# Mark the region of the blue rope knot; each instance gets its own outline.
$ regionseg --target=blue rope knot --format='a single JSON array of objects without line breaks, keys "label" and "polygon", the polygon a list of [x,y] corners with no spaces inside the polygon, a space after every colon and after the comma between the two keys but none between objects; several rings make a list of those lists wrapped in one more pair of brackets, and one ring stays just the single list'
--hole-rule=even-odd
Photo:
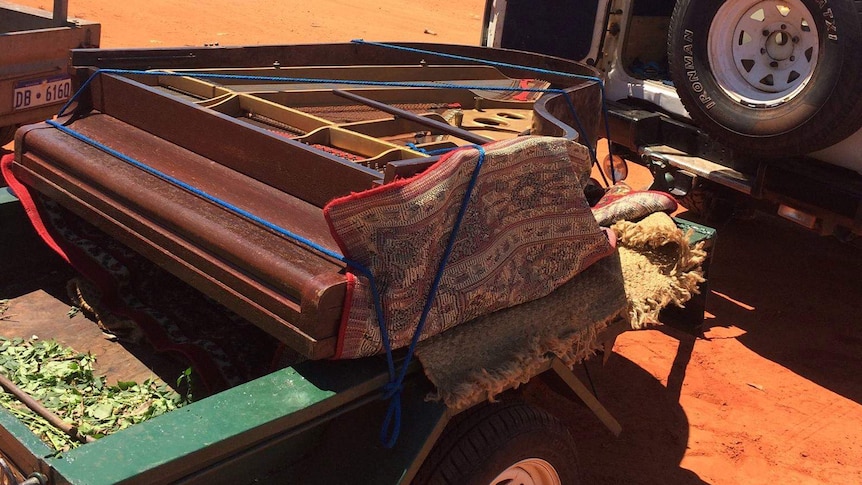
[{"label": "blue rope knot", "polygon": [[403,384],[404,383],[397,379],[390,381],[382,387],[383,393],[382,400],[388,400],[394,397],[398,396],[402,393],[404,388]]},{"label": "blue rope knot", "polygon": [[394,447],[400,434],[402,410],[400,389],[390,398],[386,414],[383,421],[380,432],[380,441],[386,449],[390,449]]},{"label": "blue rope knot", "polygon": [[427,154],[428,152],[425,148],[419,147],[415,144],[411,142],[407,142],[405,145],[412,150],[422,153],[423,153]]}]

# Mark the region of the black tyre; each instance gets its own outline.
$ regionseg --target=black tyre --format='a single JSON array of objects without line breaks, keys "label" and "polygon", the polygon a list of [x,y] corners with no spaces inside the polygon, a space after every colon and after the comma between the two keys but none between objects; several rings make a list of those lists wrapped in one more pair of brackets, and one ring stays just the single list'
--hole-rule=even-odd
[{"label": "black tyre", "polygon": [[575,484],[579,483],[574,441],[568,431],[558,419],[543,410],[528,405],[520,401],[514,401],[484,405],[458,416],[452,421],[418,473],[414,483],[425,484],[468,485],[509,484]]},{"label": "black tyre", "polygon": [[671,77],[682,101],[693,121],[717,139],[745,154],[771,156],[804,154],[824,148],[847,137],[862,126],[862,91],[858,87],[862,77],[862,34],[855,1],[845,0],[678,0],[671,19],[668,44]]},{"label": "black tyre", "polygon": [[14,136],[18,126],[14,125],[8,126],[0,127],[0,147],[4,146],[10,142],[14,140]]}]

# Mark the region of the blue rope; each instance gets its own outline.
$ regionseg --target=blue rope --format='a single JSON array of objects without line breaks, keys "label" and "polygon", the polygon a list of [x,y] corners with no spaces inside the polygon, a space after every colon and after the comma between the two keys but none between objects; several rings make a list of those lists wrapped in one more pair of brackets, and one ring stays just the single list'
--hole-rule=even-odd
[{"label": "blue rope", "polygon": [[421,49],[386,43],[367,41],[363,39],[353,39],[351,43],[381,47],[415,53],[439,56],[445,58],[470,62],[474,62],[492,66],[520,69],[544,74],[568,77],[595,81],[603,85],[603,81],[599,78],[595,76],[582,75],[521,65],[489,60],[478,58]]},{"label": "blue rope", "polygon": [[52,120],[47,120],[47,124],[76,139],[96,148],[169,183],[181,188],[210,202],[261,225],[283,236],[339,261],[356,270],[369,280],[383,346],[385,350],[388,371],[390,377],[389,382],[383,387],[384,399],[390,400],[382,426],[380,439],[386,448],[393,448],[400,433],[401,423],[401,393],[409,364],[412,359],[448,261],[471,195],[476,184],[479,172],[485,160],[485,150],[480,146],[474,146],[479,152],[479,158],[466,191],[446,248],[440,262],[419,321],[400,372],[396,373],[391,345],[382,308],[382,301],[374,275],[367,267],[361,264],[256,215],[250,212],[156,169]]},{"label": "blue rope", "polygon": [[422,153],[427,154],[428,152],[425,148],[419,147],[415,144],[411,142],[407,142],[405,145],[412,150]]},{"label": "blue rope", "polygon": [[[406,146],[422,153],[430,156],[434,156],[443,154],[469,146],[470,145],[460,146],[448,147],[431,150],[416,146],[416,145],[411,143],[407,143]],[[473,146],[478,146],[477,144]]]},{"label": "blue rope", "polygon": [[[485,160],[486,152],[482,146],[473,145],[479,151],[479,156],[462,200],[461,205],[449,237],[447,245],[441,258],[418,323],[405,358],[405,363],[402,367],[396,380],[387,384],[387,392],[398,393],[403,389],[403,382],[406,376],[407,364],[411,361],[414,354],[435,298],[447,264],[453,249],[471,197],[477,182],[479,174]],[[381,433],[381,440],[387,448],[393,447],[400,432],[400,420],[401,412],[400,399],[392,399],[389,404]],[[392,423],[391,435],[387,438],[386,434],[390,427]]]},{"label": "blue rope", "polygon": [[432,150],[427,150],[426,152],[427,154],[432,156],[437,155],[444,154],[457,149],[462,148],[460,147],[446,147],[448,148],[443,148]]},{"label": "blue rope", "polygon": [[58,116],[62,116],[67,108],[78,98],[85,88],[97,75],[104,74],[133,75],[145,75],[171,77],[187,77],[205,79],[264,81],[280,83],[334,84],[387,87],[400,87],[442,89],[467,89],[477,91],[530,92],[541,93],[565,94],[565,90],[559,89],[530,88],[474,85],[438,82],[411,82],[333,79],[243,75],[212,73],[203,73],[191,71],[173,71],[169,72],[154,70],[150,71],[119,69],[98,69],[87,79],[73,96],[61,109]]},{"label": "blue rope", "polygon": [[[566,72],[533,67],[459,55],[421,49],[386,43],[371,42],[360,39],[355,39],[350,42],[362,45],[367,45],[415,53],[438,56],[451,59],[478,63],[492,66],[519,69],[537,73],[579,79],[589,80],[597,82],[600,88],[601,102],[609,154],[612,160],[612,151],[608,112],[604,82],[600,77],[575,74]],[[612,182],[616,182],[613,168],[611,174]],[[604,173],[599,165],[600,174],[604,177]],[[594,161],[598,163],[594,154],[591,150]],[[570,105],[572,101],[567,99]],[[576,117],[576,123],[580,123]]]}]

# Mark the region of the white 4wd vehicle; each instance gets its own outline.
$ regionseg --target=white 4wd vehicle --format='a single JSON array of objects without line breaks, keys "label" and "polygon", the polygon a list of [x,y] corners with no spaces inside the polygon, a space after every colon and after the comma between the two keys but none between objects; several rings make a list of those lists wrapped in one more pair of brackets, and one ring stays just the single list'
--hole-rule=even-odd
[{"label": "white 4wd vehicle", "polygon": [[825,233],[862,233],[862,65],[862,33],[859,14],[862,1],[835,0],[487,0],[483,41],[484,45],[545,53],[586,62],[603,72],[610,109],[611,137],[618,148],[636,153],[657,172],[670,191],[683,195],[694,187],[732,189],[752,200],[767,202],[785,216]]}]

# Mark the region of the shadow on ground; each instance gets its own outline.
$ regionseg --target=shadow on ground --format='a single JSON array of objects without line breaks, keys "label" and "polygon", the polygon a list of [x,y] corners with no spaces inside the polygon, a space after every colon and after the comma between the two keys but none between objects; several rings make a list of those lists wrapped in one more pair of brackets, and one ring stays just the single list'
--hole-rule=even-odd
[{"label": "shadow on ground", "polygon": [[[565,393],[565,389],[535,379],[528,384],[525,393],[529,401],[550,411],[564,421],[577,441],[582,480],[586,484],[644,484],[669,483],[685,485],[705,484],[696,474],[679,466],[686,449],[689,436],[689,422],[679,402],[679,388],[671,384],[677,379],[681,385],[685,365],[673,367],[682,369],[682,375],[672,370],[667,389],[652,375],[633,362],[617,354],[612,354],[604,367],[598,358],[591,360],[586,367],[576,367],[575,372],[587,383],[587,368],[599,398],[624,429],[619,437],[614,437],[583,404]],[[678,359],[686,360],[693,338],[680,333],[681,343]]]},{"label": "shadow on ground", "polygon": [[775,217],[759,215],[754,219],[733,222],[720,230],[710,272],[710,293],[706,308],[715,318],[707,320],[706,326],[737,327],[745,332],[738,340],[757,354],[857,403],[862,403],[862,379],[858,372],[862,364],[862,247],[829,237],[821,237]]},{"label": "shadow on ground", "polygon": [[[715,327],[735,328],[735,339],[753,352],[829,390],[862,404],[862,379],[858,375],[862,359],[862,248],[830,237],[822,237],[777,218],[760,214],[752,220],[736,220],[720,228],[709,275],[711,293],[707,300],[706,336]],[[624,428],[619,438],[613,437],[586,408],[546,383],[530,383],[526,395],[564,420],[577,440],[584,484],[632,483],[637,484],[671,483],[678,484],[707,483],[695,473],[680,466],[690,438],[690,422],[678,401],[694,346],[695,336],[667,325],[659,330],[679,342],[672,365],[656,377],[622,355],[613,354],[604,368],[596,358],[587,365],[600,399]],[[585,368],[575,368],[586,383]],[[660,381],[666,376],[667,387]]]}]

